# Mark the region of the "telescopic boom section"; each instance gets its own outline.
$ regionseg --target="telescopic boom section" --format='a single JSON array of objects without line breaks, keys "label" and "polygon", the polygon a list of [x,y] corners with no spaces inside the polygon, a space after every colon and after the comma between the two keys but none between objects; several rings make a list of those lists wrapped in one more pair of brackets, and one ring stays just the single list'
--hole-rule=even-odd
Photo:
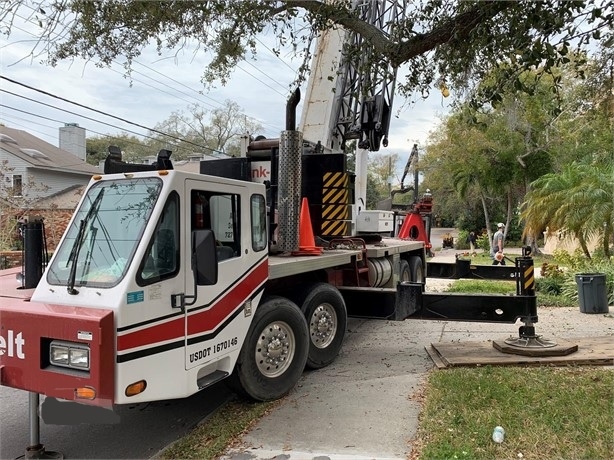
[{"label": "telescopic boom section", "polygon": [[[312,66],[312,74],[308,84],[306,100],[303,109],[300,130],[306,140],[318,142],[334,151],[344,150],[347,140],[358,139],[359,148],[377,152],[382,144],[386,148],[397,69],[384,59],[378,56],[366,40],[358,33],[341,29],[329,29],[320,35]],[[354,0],[353,5],[357,16],[362,20],[377,27],[389,37],[395,28],[404,18],[407,1],[360,1]],[[342,58],[338,58],[343,48]]]}]

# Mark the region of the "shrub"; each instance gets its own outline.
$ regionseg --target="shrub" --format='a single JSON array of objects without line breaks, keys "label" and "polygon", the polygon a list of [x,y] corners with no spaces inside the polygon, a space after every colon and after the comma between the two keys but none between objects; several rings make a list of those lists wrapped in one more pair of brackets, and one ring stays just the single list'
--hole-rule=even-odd
[{"label": "shrub", "polygon": [[563,286],[565,281],[563,277],[543,277],[539,278],[536,278],[535,283],[537,292],[549,294],[554,295],[561,295]]},{"label": "shrub", "polygon": [[561,295],[564,286],[566,281],[565,272],[558,265],[545,262],[541,264],[540,273],[541,277],[536,279],[536,291],[544,294],[548,294],[556,296]]},{"label": "shrub", "polygon": [[614,304],[614,256],[610,258],[595,256],[591,259],[586,258],[579,249],[572,254],[565,251],[555,251],[554,256],[557,263],[568,270],[563,270],[561,289],[561,295],[569,299],[578,300],[578,293],[575,275],[579,273],[603,273],[606,277],[606,288],[608,295],[608,305]]},{"label": "shrub", "polygon": [[543,262],[540,271],[540,275],[543,277],[557,277],[559,278],[564,277],[564,271],[558,267],[560,265],[552,264],[547,262]]},{"label": "shrub", "polygon": [[490,242],[487,233],[484,233],[477,236],[476,246],[481,249],[488,253],[490,252]]},{"label": "shrub", "polygon": [[468,237],[469,232],[465,230],[459,230],[458,236],[456,241],[455,248],[460,250],[467,249],[469,248]]}]

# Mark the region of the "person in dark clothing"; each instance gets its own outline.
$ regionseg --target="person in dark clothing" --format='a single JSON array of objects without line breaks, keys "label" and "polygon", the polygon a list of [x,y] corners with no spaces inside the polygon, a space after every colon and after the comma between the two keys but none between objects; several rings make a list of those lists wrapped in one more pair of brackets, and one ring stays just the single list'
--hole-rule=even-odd
[{"label": "person in dark clothing", "polygon": [[467,240],[470,246],[470,250],[472,254],[475,254],[475,250],[476,246],[477,238],[474,231],[473,233],[473,231],[469,233]]}]

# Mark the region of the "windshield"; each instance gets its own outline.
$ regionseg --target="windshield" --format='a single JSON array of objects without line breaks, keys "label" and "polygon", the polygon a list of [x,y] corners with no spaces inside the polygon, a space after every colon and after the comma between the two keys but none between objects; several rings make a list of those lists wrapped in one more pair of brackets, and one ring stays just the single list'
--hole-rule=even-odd
[{"label": "windshield", "polygon": [[48,270],[47,279],[50,284],[67,286],[70,290],[75,286],[110,287],[116,285],[123,277],[146,227],[162,186],[162,181],[158,178],[133,178],[99,182],[91,187],[76,214],[72,223]]}]

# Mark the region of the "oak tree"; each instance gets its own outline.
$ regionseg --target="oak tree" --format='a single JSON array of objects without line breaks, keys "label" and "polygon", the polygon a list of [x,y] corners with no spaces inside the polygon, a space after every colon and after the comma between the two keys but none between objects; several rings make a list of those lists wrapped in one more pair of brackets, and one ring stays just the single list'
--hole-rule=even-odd
[{"label": "oak tree", "polygon": [[[342,27],[363,37],[359,50],[345,49],[348,58],[360,60],[367,56],[387,60],[394,68],[403,65],[407,73],[399,79],[397,89],[404,95],[425,94],[437,87],[474,90],[474,84],[503,64],[506,72],[498,72],[498,79],[485,93],[474,92],[474,101],[499,100],[505,88],[529,89],[519,77],[523,71],[539,69],[544,74],[568,61],[569,52],[590,49],[596,41],[607,47],[613,43],[614,3],[597,0],[575,1],[546,0],[542,1],[422,0],[417,2],[382,0],[379,4],[380,10],[394,5],[400,13],[396,18],[393,32],[362,19],[357,7],[361,2],[346,0],[333,1],[303,0],[270,1],[266,0],[148,1],[109,0],[102,2],[86,0],[5,0],[0,6],[1,32],[9,36],[15,15],[23,15],[38,21],[40,38],[32,51],[33,56],[44,56],[51,65],[68,58],[81,57],[105,66],[121,55],[129,64],[148,46],[155,44],[159,51],[195,44],[200,49],[211,53],[211,59],[202,76],[205,82],[226,82],[237,63],[248,58],[256,59],[263,33],[276,38],[275,52],[288,48],[298,54],[306,54],[312,36],[330,28]],[[367,46],[373,52],[364,53]],[[554,89],[559,83],[553,80]]]}]

